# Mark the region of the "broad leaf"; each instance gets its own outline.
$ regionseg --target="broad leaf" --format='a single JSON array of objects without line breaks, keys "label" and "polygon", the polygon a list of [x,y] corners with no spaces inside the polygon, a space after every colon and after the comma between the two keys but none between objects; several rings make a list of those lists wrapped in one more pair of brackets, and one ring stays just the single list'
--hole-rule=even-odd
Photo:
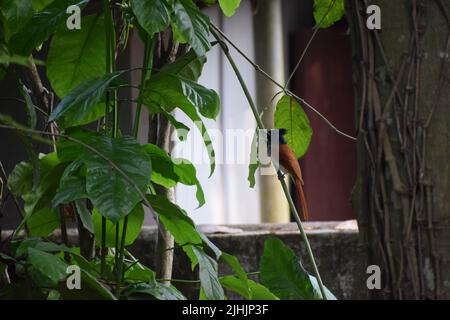
[{"label": "broad leaf", "polygon": [[213,89],[208,89],[193,81],[176,74],[168,73],[160,73],[155,76],[146,84],[147,92],[144,96],[145,101],[149,103],[150,108],[155,104],[169,110],[174,107],[194,107],[199,111],[201,115],[207,118],[214,119],[218,116],[220,109],[220,100],[218,95]]},{"label": "broad leaf", "polygon": [[251,298],[251,294],[247,274],[246,272],[240,264],[238,260],[235,256],[222,252],[220,259],[222,260],[229,265],[233,272],[237,275],[237,279],[240,283],[239,286],[243,296],[249,299]]},{"label": "broad leaf", "polygon": [[61,178],[60,183],[52,202],[53,207],[55,207],[62,203],[67,203],[78,199],[87,198],[86,185],[86,179],[85,175],[79,173],[83,164],[81,160],[77,160],[68,165],[63,174]]},{"label": "broad leaf", "polygon": [[33,268],[39,273],[35,275],[34,280],[42,281],[45,283],[38,283],[38,285],[49,284],[52,286],[56,285],[60,280],[64,279],[67,275],[66,271],[67,267],[67,264],[57,256],[32,248],[28,248],[28,261]]},{"label": "broad leaf", "polygon": [[201,74],[203,69],[204,64],[206,61],[206,57],[198,57],[192,49],[185,54],[180,57],[173,62],[165,65],[161,68],[160,73],[163,74],[174,74],[186,79],[193,81],[197,81]]},{"label": "broad leaf", "polygon": [[220,282],[223,287],[227,289],[240,295],[248,300],[279,300],[269,289],[262,285],[250,279],[245,283],[240,279],[234,276],[225,276],[220,278]]},{"label": "broad leaf", "polygon": [[[127,229],[125,237],[125,245],[127,246],[132,244],[140,233],[143,224],[144,218],[144,211],[142,205],[138,204],[128,215]],[[106,247],[116,247],[116,223],[107,220],[106,227]],[[94,208],[92,214],[93,226],[95,238],[99,240],[102,239],[102,214],[98,213],[100,212]],[[124,219],[123,217],[122,219],[118,221],[119,227],[119,239],[118,237],[119,244],[121,243],[123,227]]]},{"label": "broad leaf", "polygon": [[[336,22],[342,19],[345,13],[344,0],[314,0],[314,11],[313,13],[316,24],[316,27],[325,28],[332,26]],[[320,21],[321,23],[319,27]]]},{"label": "broad leaf", "polygon": [[91,213],[88,209],[84,200],[78,199],[76,201],[75,199],[75,204],[77,211],[77,212],[84,227],[86,229],[91,233],[94,234],[94,227]]},{"label": "broad leaf", "polygon": [[150,181],[151,169],[151,162],[146,152],[142,147],[134,138],[128,137],[112,138],[100,136],[93,136],[89,141],[97,153],[91,150],[85,149],[82,159],[85,163],[87,167],[86,182],[86,189],[89,198],[102,215],[111,221],[116,222],[131,212],[131,211],[142,199],[139,191],[144,194]]},{"label": "broad leaf", "polygon": [[106,64],[105,51],[106,53],[105,27],[105,21],[103,13],[87,16],[82,18],[82,28],[78,30],[70,30],[67,28],[62,28],[56,32],[52,39],[47,59],[47,75],[50,82],[57,95],[61,98],[65,96],[72,90],[85,81],[100,77],[105,74]]},{"label": "broad leaf", "polygon": [[58,121],[59,128],[65,128],[89,123],[103,116],[105,112],[105,108],[104,105],[99,104],[103,97],[107,89],[118,84],[119,78],[125,71],[117,71],[92,80],[85,81],[68,93],[51,114],[48,121]]},{"label": "broad leaf", "polygon": [[131,0],[131,4],[133,12],[137,19],[141,27],[151,36],[155,33],[163,30],[169,25],[170,21],[170,8],[165,0]]},{"label": "broad leaf", "polygon": [[209,30],[209,19],[207,15],[201,12],[192,0],[175,0],[173,9],[174,13],[172,24],[174,34],[178,41],[182,43],[189,43],[198,56],[204,56],[210,48],[210,43],[208,38]]},{"label": "broad leaf", "polygon": [[284,128],[288,130],[285,136],[288,144],[294,152],[297,158],[302,157],[306,152],[310,144],[312,133],[312,129],[310,126],[308,117],[302,108],[294,98],[284,95],[278,102],[276,106],[275,117],[275,128]]},{"label": "broad leaf", "polygon": [[60,226],[60,220],[58,212],[54,209],[48,208],[43,208],[39,210],[32,213],[27,219],[27,226],[29,231],[29,235],[34,236],[46,237],[50,234],[56,229]]},{"label": "broad leaf", "polygon": [[169,201],[166,197],[158,195],[147,195],[147,198],[153,209],[158,215],[165,228],[173,235],[175,240],[178,245],[183,246],[187,244],[202,244],[202,240],[194,225],[193,221],[187,216],[186,212],[176,205]]},{"label": "broad leaf", "polygon": [[77,5],[83,8],[90,0],[59,0],[53,2],[40,12],[34,14],[32,18],[26,23],[22,27],[10,40],[10,45],[13,51],[14,52],[25,56],[30,54],[34,48],[38,47],[54,33],[66,20],[68,16],[66,12],[68,6],[73,5]]},{"label": "broad leaf", "polygon": [[229,17],[233,15],[238,7],[239,7],[241,0],[219,0],[219,4],[224,14]]},{"label": "broad leaf", "polygon": [[168,188],[174,187],[179,182],[186,185],[195,185],[197,188],[196,196],[200,207],[205,203],[204,194],[200,184],[196,176],[196,169],[187,159],[172,159],[166,152],[155,145],[151,144],[144,145],[146,151],[149,155],[152,161],[152,175],[151,180],[155,183]]},{"label": "broad leaf", "polygon": [[266,240],[263,253],[260,264],[260,273],[261,282],[266,286],[277,296],[281,299],[290,299],[313,300],[322,299],[322,295],[316,289],[312,283],[309,275],[302,266],[292,250],[288,247],[279,239],[273,237]]},{"label": "broad leaf", "polygon": [[149,297],[160,300],[187,300],[174,286],[167,287],[155,281],[154,282],[137,284],[128,289],[125,293],[129,300],[138,300],[149,299]]},{"label": "broad leaf", "polygon": [[25,24],[30,20],[34,12],[32,2],[31,0],[4,0],[1,4],[4,17],[8,25],[9,31],[14,34],[17,31]]},{"label": "broad leaf", "polygon": [[201,282],[201,286],[206,297],[210,300],[224,300],[224,292],[219,280],[218,275],[218,265],[216,261],[205,253],[204,251],[194,246],[192,246],[193,251],[196,256],[198,260],[199,266],[199,277]]}]

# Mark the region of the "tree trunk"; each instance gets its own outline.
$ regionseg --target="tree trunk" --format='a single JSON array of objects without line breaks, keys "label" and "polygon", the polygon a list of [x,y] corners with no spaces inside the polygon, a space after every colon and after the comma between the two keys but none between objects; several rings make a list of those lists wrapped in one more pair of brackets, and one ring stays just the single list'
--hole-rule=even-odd
[{"label": "tree trunk", "polygon": [[[374,297],[402,299],[450,299],[450,203],[447,199],[450,191],[450,93],[449,86],[450,2],[446,0],[372,0],[346,0],[347,16],[349,20],[354,52],[354,78],[356,97],[356,124],[358,136],[358,178],[353,197],[353,203],[357,214],[363,244],[367,247],[370,264],[380,265],[383,282],[382,290],[373,290]],[[381,8],[381,30],[369,30],[366,26],[366,7],[373,3]]]}]

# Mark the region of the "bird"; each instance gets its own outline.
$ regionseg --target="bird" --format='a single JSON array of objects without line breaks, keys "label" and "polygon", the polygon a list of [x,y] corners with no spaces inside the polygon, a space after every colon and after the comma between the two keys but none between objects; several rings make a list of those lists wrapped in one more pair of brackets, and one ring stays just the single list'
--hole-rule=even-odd
[{"label": "bird", "polygon": [[288,173],[293,180],[295,187],[297,199],[297,202],[300,206],[303,217],[306,222],[309,218],[309,210],[307,204],[306,199],[303,188],[304,183],[300,166],[297,158],[295,154],[288,144],[285,138],[287,131],[284,127],[279,129],[273,129],[268,131],[268,145],[269,155],[271,152],[271,143],[272,133],[274,130],[278,130],[278,136],[279,150],[278,159],[271,154],[271,159],[274,166],[277,171],[280,170],[284,173]]}]

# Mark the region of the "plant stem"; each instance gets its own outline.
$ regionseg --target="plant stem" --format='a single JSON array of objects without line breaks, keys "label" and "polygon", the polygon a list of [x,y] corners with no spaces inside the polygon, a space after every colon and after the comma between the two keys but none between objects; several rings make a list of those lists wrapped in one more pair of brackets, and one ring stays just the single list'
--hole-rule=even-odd
[{"label": "plant stem", "polygon": [[146,80],[148,79],[152,71],[153,59],[154,42],[153,38],[147,37],[145,42],[145,46],[143,60],[143,64],[141,74],[141,79],[139,88],[140,92],[139,93],[138,104],[136,108],[134,123],[133,128],[133,135],[136,139],[138,136],[139,128],[141,111],[142,107],[142,102],[141,93]]},{"label": "plant stem", "polygon": [[[321,279],[319,271],[316,264],[315,259],[301,221],[285,182],[285,180],[280,178],[284,175],[278,170],[278,174],[280,182],[283,188],[284,193],[289,203],[291,209],[294,214],[295,219],[307,249],[308,255],[310,262],[313,267],[314,275],[316,276],[323,299],[326,300],[325,290]],[[259,130],[264,130],[265,128],[252,97],[251,96],[243,79],[241,74],[229,52],[227,45],[225,44],[214,30],[215,29],[210,29],[211,32],[216,39],[219,43],[231,66],[234,71],[243,90],[254,116]]]},{"label": "plant stem", "polygon": [[[210,25],[212,29],[210,29],[211,32],[216,31],[250,64],[251,64],[256,71],[260,73],[265,77],[272,82],[281,89],[288,95],[294,98],[301,104],[307,107],[326,123],[328,126],[338,134],[343,136],[351,140],[356,141],[356,138],[339,130],[336,126],[321,113],[304,99],[295,94],[291,91],[284,88],[284,86],[274,79],[258,65],[254,62],[241,50],[237,46],[217,27],[211,23]],[[224,41],[218,40],[219,43]]]}]

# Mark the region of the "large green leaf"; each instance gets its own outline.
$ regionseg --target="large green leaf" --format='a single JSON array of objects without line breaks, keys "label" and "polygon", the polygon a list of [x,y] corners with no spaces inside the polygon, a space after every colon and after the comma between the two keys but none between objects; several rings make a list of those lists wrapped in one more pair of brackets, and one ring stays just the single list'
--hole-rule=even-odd
[{"label": "large green leaf", "polygon": [[33,167],[31,163],[23,161],[17,164],[16,165],[10,174],[8,178],[8,187],[11,192],[17,196],[21,196],[31,191],[33,186]]},{"label": "large green leaf", "polygon": [[59,97],[64,97],[73,89],[85,81],[99,77],[105,74],[106,60],[105,20],[103,14],[96,14],[83,17],[82,24],[82,28],[78,30],[70,30],[66,28],[62,28],[56,32],[52,39],[47,59],[47,75],[54,90]]},{"label": "large green leaf", "polygon": [[214,119],[217,117],[220,111],[220,100],[218,95],[214,90],[206,88],[196,82],[183,77],[177,74],[160,72],[149,81],[146,85],[146,92],[144,95],[144,100],[149,103],[150,109],[154,105],[161,106],[167,110],[171,110],[171,108],[178,107],[182,108],[187,107],[194,107],[199,111],[201,115],[207,118]]},{"label": "large green leaf", "polygon": [[131,0],[131,4],[133,12],[137,19],[141,27],[151,36],[155,33],[163,30],[169,25],[170,21],[170,8],[165,0]]},{"label": "large green leaf", "polygon": [[167,188],[174,187],[179,182],[186,185],[195,185],[197,188],[196,196],[200,207],[205,203],[204,194],[201,185],[196,176],[196,168],[187,160],[178,158],[173,160],[166,152],[155,145],[151,144],[144,145],[144,148],[149,155],[152,162],[152,174],[151,181]]},{"label": "large green leaf", "polygon": [[33,268],[37,271],[37,274],[34,274],[34,279],[39,281],[38,285],[43,285],[48,284],[52,286],[56,285],[56,284],[67,276],[67,264],[57,256],[32,248],[28,248],[28,261]]},{"label": "large green leaf", "polygon": [[277,296],[281,299],[292,299],[311,300],[322,299],[322,295],[312,283],[309,275],[302,266],[292,250],[277,238],[272,237],[266,240],[263,253],[260,264],[260,274],[261,282],[266,286]]},{"label": "large green leaf", "polygon": [[118,84],[119,78],[125,71],[117,71],[92,80],[88,80],[83,82],[74,89],[68,93],[51,114],[48,121],[58,121],[59,128],[65,128],[89,123],[103,116],[105,112],[105,108],[104,105],[99,104],[103,97],[107,89]]},{"label": "large green leaf", "polygon": [[76,5],[83,7],[90,0],[59,0],[53,2],[41,11],[34,14],[28,22],[22,25],[22,27],[10,40],[10,46],[13,52],[23,55],[29,55],[33,49],[39,46],[53,34],[57,31],[60,26],[64,23],[68,16],[66,12],[67,8],[71,5]]},{"label": "large green leaf", "polygon": [[219,0],[219,4],[224,14],[229,17],[233,15],[238,7],[239,7],[241,0]]},{"label": "large green leaf", "polygon": [[314,11],[313,13],[316,24],[317,27],[321,21],[320,28],[326,28],[332,26],[336,22],[342,19],[345,13],[344,0],[314,0]]},{"label": "large green leaf", "polygon": [[151,169],[151,161],[144,149],[134,138],[128,137],[112,138],[93,135],[89,142],[102,156],[90,150],[85,149],[82,159],[85,163],[87,167],[86,182],[86,189],[89,198],[102,215],[111,221],[116,222],[131,212],[138,202],[142,200],[138,190],[144,194],[150,181]]},{"label": "large green leaf", "polygon": [[32,0],[3,0],[1,4],[1,9],[3,13],[8,26],[10,32],[14,33],[20,29],[23,25],[27,23],[29,19],[33,16],[34,11],[33,9]]},{"label": "large green leaf", "polygon": [[202,240],[194,225],[193,221],[188,217],[185,211],[175,204],[169,201],[166,197],[158,195],[147,195],[147,198],[153,209],[158,215],[165,228],[173,235],[177,244],[184,246],[187,244],[195,244],[199,245],[202,244]]},{"label": "large green leaf", "polygon": [[29,235],[33,236],[37,236],[46,237],[56,229],[59,227],[60,223],[58,212],[54,209],[45,207],[41,209],[32,213],[27,219],[27,226],[29,231]]},{"label": "large green leaf", "polygon": [[174,74],[186,79],[193,81],[197,81],[201,74],[204,64],[206,61],[206,57],[198,57],[192,49],[185,54],[181,56],[173,62],[165,65],[161,68],[160,73],[165,74]]},{"label": "large green leaf", "polygon": [[[140,233],[143,224],[144,218],[144,211],[142,205],[138,204],[128,215],[127,229],[125,237],[125,245],[127,246],[132,244]],[[106,247],[116,247],[116,223],[107,220],[106,227]],[[99,211],[94,208],[92,215],[94,234],[97,239],[102,239],[102,215]],[[122,219],[118,221],[119,227],[119,245],[122,238],[122,235],[124,219],[123,217]]]},{"label": "large green leaf", "polygon": [[279,300],[268,288],[254,281],[249,279],[246,283],[237,277],[233,276],[225,276],[220,278],[220,282],[223,287],[238,294],[248,300]]},{"label": "large green leaf", "polygon": [[219,280],[218,275],[218,265],[216,261],[205,253],[204,251],[194,246],[192,246],[193,251],[196,256],[198,260],[199,266],[199,276],[201,283],[201,287],[206,297],[210,300],[224,300],[224,292]]},{"label": "large green leaf", "polygon": [[65,164],[59,163],[56,153],[51,153],[44,156],[39,159],[39,175],[38,179],[39,183],[33,187],[34,174],[33,173],[33,167],[30,163],[26,162],[19,163],[11,173],[8,179],[8,185],[11,191],[15,194],[22,197],[25,203],[24,208],[26,215],[25,219],[28,219],[32,213],[45,207],[50,207],[51,200],[54,196],[62,174],[65,168]]},{"label": "large green leaf", "polygon": [[248,278],[246,272],[240,264],[238,260],[235,256],[222,252],[220,259],[227,263],[233,271],[237,275],[237,279],[240,283],[239,286],[243,296],[250,300],[251,297],[251,292],[249,286]]},{"label": "large green leaf", "polygon": [[66,168],[61,178],[60,183],[52,202],[53,208],[62,203],[67,203],[78,199],[87,198],[86,185],[86,178],[84,174],[77,173],[80,171],[83,164],[81,160],[77,160],[69,164]]},{"label": "large green leaf", "polygon": [[195,4],[190,0],[175,0],[173,10],[174,8],[174,15],[172,21],[172,26],[175,36],[180,43],[189,43],[198,56],[204,56],[210,48],[210,43],[208,38],[209,30],[209,19],[207,15],[201,12]]},{"label": "large green leaf", "polygon": [[288,144],[294,152],[297,158],[302,157],[306,152],[310,144],[312,133],[312,129],[310,126],[308,117],[302,108],[294,98],[285,95],[277,102],[275,114],[275,128],[283,128],[287,129],[286,139]]},{"label": "large green leaf", "polygon": [[167,287],[155,281],[148,283],[142,283],[131,286],[125,293],[125,294],[129,300],[133,300],[148,299],[151,297],[160,300],[186,300],[182,293],[178,291],[175,287],[171,286]]}]

